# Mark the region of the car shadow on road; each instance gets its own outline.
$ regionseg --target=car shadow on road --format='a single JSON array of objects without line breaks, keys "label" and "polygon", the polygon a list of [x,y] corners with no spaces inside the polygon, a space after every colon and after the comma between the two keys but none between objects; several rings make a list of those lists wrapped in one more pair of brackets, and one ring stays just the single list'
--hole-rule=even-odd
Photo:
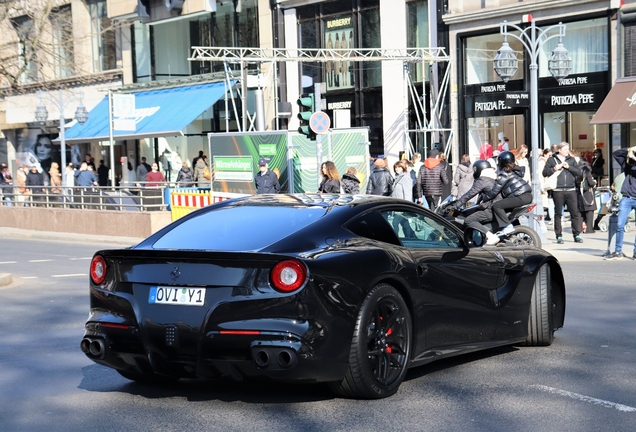
[{"label": "car shadow on road", "polygon": [[182,379],[178,381],[158,384],[144,384],[130,381],[122,377],[114,370],[96,364],[82,367],[83,377],[78,388],[93,392],[114,392],[125,393],[150,399],[169,398],[183,398],[193,402],[216,400],[226,402],[235,402],[239,401],[247,403],[266,404],[313,402],[337,398],[324,383],[289,383],[261,378],[250,378],[243,381],[237,381],[231,378],[211,379]]}]

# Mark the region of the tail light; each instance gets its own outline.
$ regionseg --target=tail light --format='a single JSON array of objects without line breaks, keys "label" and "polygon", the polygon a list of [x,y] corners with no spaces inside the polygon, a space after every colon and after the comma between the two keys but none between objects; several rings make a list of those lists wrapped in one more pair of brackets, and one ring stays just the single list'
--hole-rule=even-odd
[{"label": "tail light", "polygon": [[279,291],[286,293],[292,292],[303,286],[307,279],[307,270],[304,264],[297,260],[285,260],[275,265],[271,271],[270,278],[272,286]]},{"label": "tail light", "polygon": [[92,282],[96,285],[102,284],[106,277],[107,267],[106,262],[102,256],[98,255],[93,257],[90,266],[90,275]]}]

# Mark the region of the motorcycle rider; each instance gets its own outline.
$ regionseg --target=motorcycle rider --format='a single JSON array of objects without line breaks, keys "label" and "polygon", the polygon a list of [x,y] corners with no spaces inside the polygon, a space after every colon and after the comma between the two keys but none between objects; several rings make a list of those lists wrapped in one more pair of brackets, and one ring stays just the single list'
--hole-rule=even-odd
[{"label": "motorcycle rider", "polygon": [[[510,222],[506,213],[514,208],[532,203],[532,188],[523,178],[526,168],[516,165],[514,153],[508,152],[503,152],[498,157],[497,164],[499,169],[497,179],[492,189],[484,195],[484,201],[492,201],[500,192],[503,198],[492,205],[492,210],[497,227],[501,228],[501,235],[506,235],[514,232],[514,227]],[[486,233],[487,239],[487,245],[496,245],[500,240],[500,236],[490,232]]]},{"label": "motorcycle rider", "polygon": [[464,220],[465,226],[478,230],[487,236],[490,229],[483,225],[485,223],[493,222],[492,204],[502,198],[499,196],[492,200],[487,202],[481,202],[484,194],[492,189],[497,178],[497,173],[487,160],[479,160],[473,163],[473,176],[475,180],[472,187],[463,195],[454,202],[447,206],[448,211],[461,207],[474,197],[479,195],[476,203],[480,204],[481,209],[467,216]]}]

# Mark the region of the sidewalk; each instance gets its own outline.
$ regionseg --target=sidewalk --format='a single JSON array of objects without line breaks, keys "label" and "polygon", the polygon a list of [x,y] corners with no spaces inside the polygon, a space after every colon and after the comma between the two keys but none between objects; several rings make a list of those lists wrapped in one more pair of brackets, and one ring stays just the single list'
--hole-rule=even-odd
[{"label": "sidewalk", "polygon": [[[553,225],[548,225],[548,232],[544,235],[548,238],[541,247],[549,252],[561,261],[592,261],[599,262],[603,261],[602,255],[607,251],[608,241],[608,233],[598,230],[593,234],[581,234],[584,243],[574,243],[569,221],[563,223],[563,236],[564,244],[557,244],[555,235]],[[631,258],[633,252],[633,248],[635,231],[632,225],[632,230],[624,235],[623,252],[626,256]],[[623,261],[632,261],[629,259]]]},{"label": "sidewalk", "polygon": [[46,240],[59,241],[73,243],[93,243],[98,244],[111,245],[115,248],[132,246],[137,244],[143,240],[143,238],[129,237],[124,237],[97,235],[91,235],[71,233],[40,231],[22,229],[7,227],[0,227],[0,238],[6,237],[9,238],[20,238]]}]

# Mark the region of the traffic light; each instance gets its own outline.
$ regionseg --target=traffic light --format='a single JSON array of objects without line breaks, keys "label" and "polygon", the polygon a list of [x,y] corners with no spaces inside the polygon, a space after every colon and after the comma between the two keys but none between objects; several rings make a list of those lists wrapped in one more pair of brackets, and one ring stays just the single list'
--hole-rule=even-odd
[{"label": "traffic light", "polygon": [[314,94],[309,94],[301,97],[296,101],[299,107],[299,111],[298,118],[300,121],[300,125],[297,131],[302,134],[307,136],[309,139],[313,140],[316,138],[316,134],[313,132],[309,126],[309,121],[311,117],[314,112],[315,103]]}]

